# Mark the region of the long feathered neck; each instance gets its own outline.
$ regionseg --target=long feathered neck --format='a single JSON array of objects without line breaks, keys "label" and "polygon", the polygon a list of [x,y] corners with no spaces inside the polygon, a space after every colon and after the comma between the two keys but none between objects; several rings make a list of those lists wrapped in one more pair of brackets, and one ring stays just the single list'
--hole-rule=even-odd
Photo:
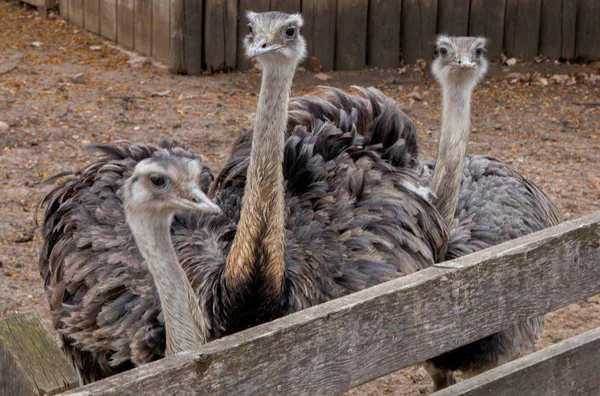
[{"label": "long feathered neck", "polygon": [[439,141],[437,161],[433,176],[431,190],[437,196],[436,205],[447,225],[451,227],[458,202],[459,192],[463,175],[463,171],[470,129],[470,103],[472,91],[475,84],[463,84],[447,82],[442,82],[443,100],[443,110],[441,126],[441,136]]},{"label": "long feathered neck", "polygon": [[159,295],[166,328],[166,355],[171,355],[194,349],[207,342],[210,325],[204,321],[197,298],[187,277],[177,258],[172,243],[170,229],[172,216],[164,215],[156,215],[142,211],[128,213],[127,220],[138,247],[147,264],[155,282]]},{"label": "long feathered neck", "polygon": [[283,164],[288,104],[292,81],[295,68],[285,64],[263,65],[262,82],[254,128],[250,159],[242,205],[241,215],[233,245],[227,259],[224,277],[228,289],[234,290],[252,283],[256,272],[264,282],[264,292],[271,296],[279,296],[283,290],[285,265],[285,244],[284,189]]}]

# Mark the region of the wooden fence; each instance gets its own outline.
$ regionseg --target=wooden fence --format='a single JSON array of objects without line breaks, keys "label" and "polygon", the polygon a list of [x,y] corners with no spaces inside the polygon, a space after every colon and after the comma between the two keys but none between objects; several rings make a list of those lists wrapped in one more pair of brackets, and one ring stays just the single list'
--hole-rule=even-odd
[{"label": "wooden fence", "polygon": [[309,54],[319,58],[324,70],[351,70],[367,67],[397,67],[401,61],[411,63],[421,58],[430,60],[434,38],[439,32],[454,35],[482,35],[490,38],[489,55],[495,59],[503,52],[529,61],[540,52],[553,59],[562,58],[600,59],[600,1],[595,0],[235,0],[59,0],[60,12],[69,22],[168,63],[174,72],[193,74],[237,69],[244,70],[250,66],[244,55],[241,42],[248,31],[245,10],[261,11],[274,10],[302,13],[306,21],[304,32],[307,37]]},{"label": "wooden fence", "polygon": [[[449,351],[521,322],[527,318],[549,312],[600,292],[600,212],[572,221],[397,279],[206,344],[194,351],[166,358],[66,393],[64,395],[181,394],[330,394],[342,392],[378,377]],[[600,358],[600,328],[520,359],[450,388],[439,395],[541,394],[548,395],[595,394],[600,384]],[[13,378],[31,383],[30,378],[40,371],[32,363],[42,359],[28,357],[23,365],[13,364]],[[23,359],[23,348],[4,342],[0,325],[0,362]],[[46,367],[45,376],[67,379],[59,382],[63,387],[72,385],[72,374],[51,371],[55,365]],[[46,350],[29,348],[26,353],[50,355]]]}]

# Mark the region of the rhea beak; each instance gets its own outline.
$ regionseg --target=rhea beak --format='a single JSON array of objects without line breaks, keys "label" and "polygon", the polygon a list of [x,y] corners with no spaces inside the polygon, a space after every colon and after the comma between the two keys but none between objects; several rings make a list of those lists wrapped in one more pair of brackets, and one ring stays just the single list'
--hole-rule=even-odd
[{"label": "rhea beak", "polygon": [[171,202],[180,208],[185,211],[194,211],[202,213],[216,215],[221,213],[221,208],[216,204],[196,186],[189,183],[186,187],[186,197],[174,196],[170,198]]},{"label": "rhea beak", "polygon": [[268,53],[282,48],[282,44],[269,44],[269,41],[265,35],[262,35],[255,38],[251,44],[247,52],[250,57],[254,57]]},{"label": "rhea beak", "polygon": [[467,55],[466,53],[461,55],[459,66],[465,69],[471,68],[475,68],[476,64],[475,62],[472,62],[468,54]]}]

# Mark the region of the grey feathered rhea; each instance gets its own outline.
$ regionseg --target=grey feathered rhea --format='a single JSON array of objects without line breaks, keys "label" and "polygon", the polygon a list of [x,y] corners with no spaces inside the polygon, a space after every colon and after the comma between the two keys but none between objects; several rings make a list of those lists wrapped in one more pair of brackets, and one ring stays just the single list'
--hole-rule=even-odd
[{"label": "grey feathered rhea", "polygon": [[[300,125],[286,133],[287,104],[294,69],[304,53],[300,16],[278,13],[249,14],[252,32],[246,40],[248,52],[263,64],[263,79],[255,125],[256,133],[242,135],[244,154],[237,150],[218,180],[213,183],[214,202],[223,210],[220,215],[176,215],[170,230],[176,254],[197,296],[204,319],[210,326],[208,338],[216,338],[433,265],[445,251],[446,231],[441,217],[431,204],[408,189],[396,187],[405,182],[419,184],[417,171],[393,169],[376,151],[363,147],[364,125],[354,123],[351,117],[339,125],[318,121],[308,129]],[[124,219],[124,206],[118,192],[137,164],[159,149],[142,143],[125,146],[103,146],[105,156],[48,194],[43,233],[45,239],[39,265],[47,285],[54,322],[64,346],[87,383],[165,356],[165,336],[163,312],[153,280]],[[198,183],[205,192],[211,183],[210,172],[204,166]],[[159,146],[191,156],[184,148],[162,142]]]},{"label": "grey feathered rhea", "polygon": [[[560,222],[559,212],[549,198],[535,183],[491,156],[473,155],[465,158],[470,119],[469,108],[470,92],[484,73],[487,65],[483,55],[485,40],[478,38],[457,38],[442,36],[437,43],[437,61],[434,65],[438,80],[442,83],[444,91],[444,112],[449,114],[445,118],[438,156],[443,168],[436,168],[436,160],[420,161],[414,125],[408,116],[399,109],[396,103],[374,88],[365,89],[356,87],[364,96],[351,95],[334,88],[324,87],[319,96],[304,96],[291,99],[288,123],[288,131],[326,121],[339,125],[350,119],[363,127],[364,140],[363,146],[377,153],[396,170],[414,169],[419,173],[421,185],[430,186],[436,169],[440,184],[433,188],[445,203],[440,208],[445,218],[452,226],[447,250],[442,260],[449,260],[556,225]],[[434,358],[427,365],[436,387],[440,389],[454,383],[453,371],[460,370],[475,373],[495,366],[505,361],[518,357],[522,350],[531,347],[541,331],[544,320],[542,316]],[[457,74],[455,61],[464,55],[470,67]],[[444,51],[445,63],[439,62]],[[467,93],[469,97],[455,97]],[[440,52],[442,43],[447,47]],[[456,113],[461,107],[463,114]]]}]

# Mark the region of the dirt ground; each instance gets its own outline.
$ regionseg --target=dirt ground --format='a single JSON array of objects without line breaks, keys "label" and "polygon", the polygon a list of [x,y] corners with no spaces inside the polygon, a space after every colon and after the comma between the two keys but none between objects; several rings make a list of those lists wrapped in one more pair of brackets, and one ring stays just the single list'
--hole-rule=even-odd
[{"label": "dirt ground", "polygon": [[[227,157],[228,145],[242,129],[251,125],[256,102],[260,76],[258,71],[198,77],[174,76],[155,64],[133,69],[127,62],[130,57],[101,38],[64,23],[60,18],[44,21],[36,18],[33,10],[0,0],[0,120],[9,126],[0,133],[0,317],[35,310],[51,330],[49,312],[37,266],[37,256],[41,243],[40,233],[34,222],[35,207],[51,186],[40,182],[49,176],[81,166],[91,159],[82,150],[82,145],[89,142],[107,142],[116,140],[153,141],[161,137],[181,140],[208,158],[216,172]],[[488,77],[476,91],[473,103],[472,137],[469,149],[471,153],[489,154],[501,159],[540,184],[558,206],[565,220],[598,211],[600,199],[600,84],[588,81],[591,73],[598,73],[599,65],[566,65],[547,62],[533,65],[518,65],[509,69],[499,64],[493,64]],[[374,86],[398,101],[415,122],[418,129],[423,159],[434,156],[439,128],[441,93],[427,71],[393,69],[329,74],[328,84],[349,90],[351,85]],[[600,297],[596,296],[548,315],[548,323],[536,348],[542,348],[600,325]],[[398,395],[415,395],[431,393],[431,382],[422,368],[414,366],[364,385],[349,393],[364,395],[387,393]],[[304,94],[325,82],[301,69],[295,81],[293,94]],[[514,72],[525,73],[539,72],[548,84],[513,83]],[[554,82],[553,75],[572,75],[580,73],[572,85]],[[408,98],[415,90],[421,100]]]}]

